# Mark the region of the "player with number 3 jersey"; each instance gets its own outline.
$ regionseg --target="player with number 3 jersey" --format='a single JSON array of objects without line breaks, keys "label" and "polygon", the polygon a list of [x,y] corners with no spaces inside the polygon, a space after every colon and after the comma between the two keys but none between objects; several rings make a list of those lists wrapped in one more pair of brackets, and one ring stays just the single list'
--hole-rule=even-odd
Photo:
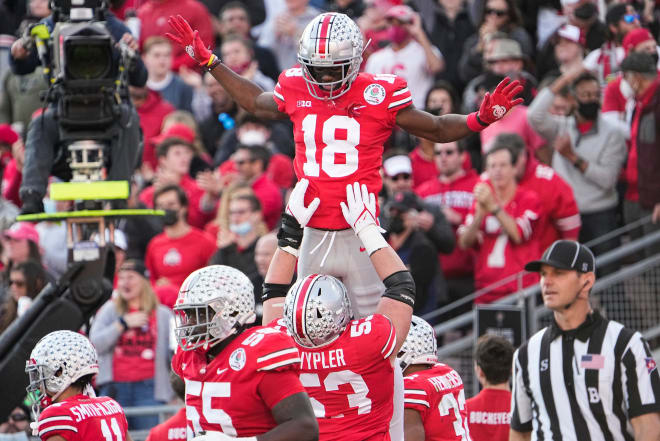
[{"label": "player with number 3 jersey", "polygon": [[84,441],[88,440],[123,441],[131,441],[124,411],[114,399],[107,397],[96,397],[91,385],[92,379],[98,372],[98,357],[95,349],[86,337],[78,333],[63,330],[52,332],[41,339],[34,347],[26,364],[26,372],[29,376],[28,395],[36,400],[32,410],[38,422],[34,433],[43,441]]},{"label": "player with number 3 jersey", "polygon": [[404,372],[405,398],[405,441],[470,441],[463,383],[458,373],[448,365],[437,362],[437,341],[432,327],[425,320],[413,315],[410,330],[398,355],[398,360]]},{"label": "player with number 3 jersey", "polygon": [[[304,201],[295,201],[298,205],[321,204],[313,217],[304,219],[299,215],[295,205],[289,204],[287,210],[304,227],[308,224],[315,229],[305,236],[298,264],[298,274],[304,276],[318,271],[341,278],[346,285],[358,314],[365,317],[375,311],[383,286],[370,264],[368,257],[355,239],[339,208],[338,202],[344,199],[346,185],[357,181],[367,185],[369,192],[377,194],[381,187],[380,168],[384,141],[389,137],[395,125],[416,136],[440,142],[450,142],[481,130],[502,117],[513,106],[523,101],[514,97],[523,89],[517,81],[503,80],[491,95],[487,93],[479,111],[468,115],[435,116],[414,108],[405,81],[395,76],[359,73],[364,47],[363,36],[357,24],[346,15],[338,13],[323,13],[311,20],[301,35],[298,52],[299,67],[282,72],[274,92],[265,92],[248,80],[234,73],[209,51],[198,35],[181,16],[172,16],[169,21],[174,33],[166,35],[185,48],[188,54],[209,71],[242,108],[265,119],[292,119],[296,148],[295,167],[298,179],[308,179],[310,189]],[[278,314],[269,310],[272,304],[265,298],[264,315],[266,322]],[[360,277],[351,276],[351,271],[360,273]],[[332,235],[325,234],[332,229]]]}]

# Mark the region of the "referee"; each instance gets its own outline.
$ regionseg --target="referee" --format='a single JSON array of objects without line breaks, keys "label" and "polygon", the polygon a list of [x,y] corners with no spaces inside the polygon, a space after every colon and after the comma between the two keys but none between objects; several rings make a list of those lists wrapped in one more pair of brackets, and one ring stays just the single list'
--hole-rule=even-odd
[{"label": "referee", "polygon": [[540,273],[543,304],[555,314],[553,323],[535,334],[515,352],[513,363],[513,381],[510,441],[525,440],[601,441],[660,440],[660,376],[647,344],[639,332],[624,328],[622,324],[604,318],[590,307],[589,294],[595,282],[595,259],[589,248],[574,241],[560,240],[553,243],[545,252],[540,260],[528,263],[524,269]]}]

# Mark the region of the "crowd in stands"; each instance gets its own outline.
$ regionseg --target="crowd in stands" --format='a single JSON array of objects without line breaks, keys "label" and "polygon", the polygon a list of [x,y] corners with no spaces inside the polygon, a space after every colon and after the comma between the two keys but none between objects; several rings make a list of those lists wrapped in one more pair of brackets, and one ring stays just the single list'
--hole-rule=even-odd
[{"label": "crowd in stands", "polygon": [[[396,74],[407,80],[415,106],[435,115],[472,112],[505,76],[521,81],[524,103],[513,108],[501,121],[458,142],[443,144],[415,138],[397,128],[386,143],[382,170],[381,223],[388,231],[388,240],[412,272],[418,291],[415,314],[424,314],[518,273],[557,238],[591,241],[627,223],[652,215],[652,221],[635,234],[649,233],[660,227],[660,93],[658,75],[660,1],[644,0],[110,0],[110,11],[121,20],[138,17],[140,54],[149,73],[145,88],[130,87],[130,97],[139,114],[144,140],[142,162],[132,179],[128,207],[165,209],[165,217],[121,220],[114,246],[118,259],[114,298],[100,310],[89,333],[102,361],[97,385],[125,406],[165,403],[174,397],[167,375],[171,310],[182,282],[193,271],[210,263],[234,266],[246,274],[254,284],[257,304],[266,270],[278,243],[274,235],[287,197],[296,180],[293,167],[294,139],[290,121],[265,121],[243,111],[209,73],[203,73],[185,51],[165,37],[168,16],[181,14],[230,69],[267,90],[275,88],[280,72],[297,65],[298,38],[307,22],[322,11],[340,11],[355,19],[369,42],[361,69],[372,74]],[[7,60],[12,42],[30,25],[50,14],[46,0],[0,1],[0,163],[2,178],[0,205],[1,255],[0,332],[25,310],[43,286],[65,272],[65,230],[60,223],[13,223],[22,203],[17,193],[21,183],[25,139],[30,122],[43,106],[41,98],[48,86],[40,70],[22,76],[11,71]],[[509,281],[476,298],[477,303],[489,303],[518,289],[519,280]],[[44,200],[46,212],[71,210],[70,202]],[[611,250],[619,244],[615,238],[592,247],[597,256]],[[154,422],[141,418],[131,428],[152,427]],[[535,284],[535,275],[527,274],[522,286]]]}]

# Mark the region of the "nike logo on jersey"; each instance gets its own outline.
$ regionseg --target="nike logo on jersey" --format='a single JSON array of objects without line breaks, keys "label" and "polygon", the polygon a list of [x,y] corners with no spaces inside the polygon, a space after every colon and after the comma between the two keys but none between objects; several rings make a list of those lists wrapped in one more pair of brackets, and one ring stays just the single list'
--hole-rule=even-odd
[{"label": "nike logo on jersey", "polygon": [[220,375],[226,371],[227,371],[227,368],[223,368],[225,369],[217,369],[217,375]]}]

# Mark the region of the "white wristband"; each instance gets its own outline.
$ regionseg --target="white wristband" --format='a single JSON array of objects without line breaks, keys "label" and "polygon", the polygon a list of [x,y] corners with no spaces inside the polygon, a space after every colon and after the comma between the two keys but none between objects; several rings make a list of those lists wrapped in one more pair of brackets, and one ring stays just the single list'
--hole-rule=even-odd
[{"label": "white wristband", "polygon": [[279,249],[297,258],[298,258],[299,252],[299,250],[294,248],[290,246],[285,246],[287,247],[279,247]]},{"label": "white wristband", "polygon": [[375,224],[371,224],[367,226],[362,228],[358,234],[358,236],[362,242],[369,256],[371,256],[374,252],[378,250],[389,246],[389,245],[381,233],[380,234],[379,227]]}]

